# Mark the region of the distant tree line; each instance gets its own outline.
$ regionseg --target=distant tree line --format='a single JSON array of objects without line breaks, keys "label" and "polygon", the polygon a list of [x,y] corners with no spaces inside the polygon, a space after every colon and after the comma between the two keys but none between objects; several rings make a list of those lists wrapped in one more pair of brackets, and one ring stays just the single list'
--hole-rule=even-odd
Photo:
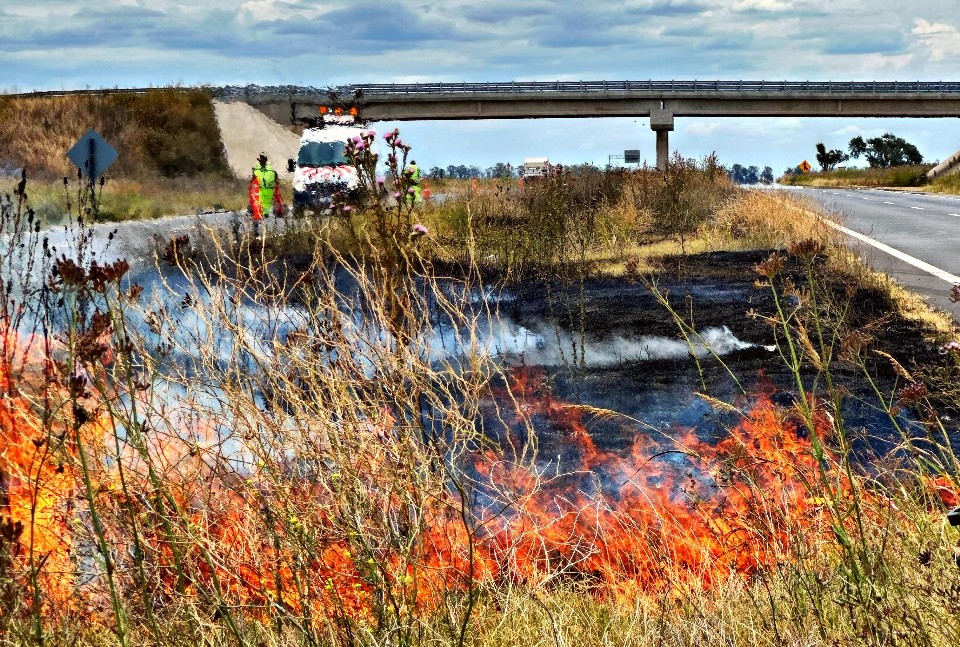
[{"label": "distant tree line", "polygon": [[826,171],[834,168],[839,164],[850,159],[865,158],[871,168],[889,168],[897,166],[917,165],[923,163],[923,158],[916,146],[890,133],[886,133],[880,137],[865,139],[860,135],[849,140],[847,152],[840,149],[828,150],[822,142],[816,144],[816,159],[822,170]]},{"label": "distant tree line", "polygon": [[761,172],[759,166],[744,166],[740,164],[734,164],[727,172],[731,180],[738,184],[748,184],[771,183],[774,181],[773,169],[769,166],[765,166]]},{"label": "distant tree line", "polygon": [[[428,176],[432,178],[465,179],[483,178],[490,179],[504,179],[519,178],[522,165],[515,166],[510,163],[498,162],[493,165],[482,169],[475,165],[449,165],[445,168],[434,166],[428,171]],[[594,165],[587,163],[563,166],[564,170],[576,175],[588,172],[598,172],[600,169]]]},{"label": "distant tree line", "polygon": [[509,163],[497,162],[497,163],[484,169],[474,165],[449,165],[445,168],[435,166],[430,169],[428,175],[432,178],[466,179],[481,178],[515,178],[519,176],[518,169]]}]

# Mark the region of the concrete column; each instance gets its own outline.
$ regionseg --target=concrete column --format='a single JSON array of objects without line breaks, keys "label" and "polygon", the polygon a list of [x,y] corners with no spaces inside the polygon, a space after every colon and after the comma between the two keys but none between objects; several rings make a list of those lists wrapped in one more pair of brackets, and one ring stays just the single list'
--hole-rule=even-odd
[{"label": "concrete column", "polygon": [[650,128],[656,132],[656,149],[657,169],[661,171],[665,171],[668,163],[670,154],[668,133],[674,129],[674,114],[662,108],[658,110],[652,110],[650,116]]},{"label": "concrete column", "polygon": [[669,160],[669,148],[668,135],[669,131],[664,129],[665,130],[656,130],[656,165],[658,170],[665,171]]}]

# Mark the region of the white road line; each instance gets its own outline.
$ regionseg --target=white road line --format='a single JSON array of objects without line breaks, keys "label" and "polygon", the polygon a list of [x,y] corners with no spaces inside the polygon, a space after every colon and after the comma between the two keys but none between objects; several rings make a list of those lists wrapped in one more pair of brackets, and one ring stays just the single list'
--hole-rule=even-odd
[{"label": "white road line", "polygon": [[822,219],[826,224],[848,235],[872,246],[936,277],[953,285],[960,284],[960,277],[950,273],[864,235],[833,222],[827,219]]},{"label": "white road line", "polygon": [[888,201],[884,201],[883,204],[891,205],[895,205],[895,203],[893,202]]},{"label": "white road line", "polygon": [[924,208],[922,207],[914,206],[910,206],[911,209],[918,210],[924,210]]},{"label": "white road line", "polygon": [[960,217],[960,214],[959,214],[952,213],[947,215],[955,217]]}]

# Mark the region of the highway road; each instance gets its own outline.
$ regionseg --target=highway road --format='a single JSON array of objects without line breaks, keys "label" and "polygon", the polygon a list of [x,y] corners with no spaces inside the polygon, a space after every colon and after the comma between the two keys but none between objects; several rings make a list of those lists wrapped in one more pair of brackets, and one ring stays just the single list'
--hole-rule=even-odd
[{"label": "highway road", "polygon": [[795,189],[802,195],[819,203],[835,216],[833,220],[852,231],[847,235],[852,244],[875,269],[891,275],[907,288],[925,297],[932,305],[953,315],[954,319],[960,323],[960,304],[952,303],[949,298],[953,285],[960,282],[960,196],[871,189],[805,188]]}]

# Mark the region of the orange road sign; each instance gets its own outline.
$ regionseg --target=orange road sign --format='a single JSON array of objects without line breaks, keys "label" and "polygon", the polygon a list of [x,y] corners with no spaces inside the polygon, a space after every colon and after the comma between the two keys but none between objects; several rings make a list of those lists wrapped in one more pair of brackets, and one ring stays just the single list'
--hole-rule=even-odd
[{"label": "orange road sign", "polygon": [[811,166],[807,160],[804,160],[799,166],[799,167],[803,173],[806,173],[810,171],[811,167]]}]

